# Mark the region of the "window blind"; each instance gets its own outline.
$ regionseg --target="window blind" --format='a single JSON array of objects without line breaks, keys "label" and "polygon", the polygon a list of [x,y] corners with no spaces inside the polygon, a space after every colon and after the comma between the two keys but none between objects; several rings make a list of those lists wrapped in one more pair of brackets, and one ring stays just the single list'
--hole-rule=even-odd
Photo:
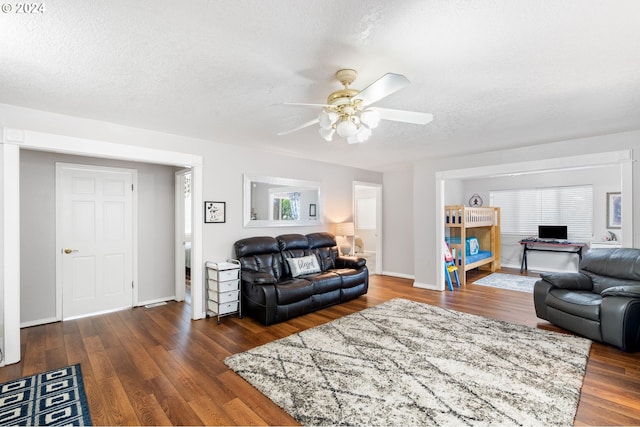
[{"label": "window blind", "polygon": [[501,233],[508,234],[537,235],[539,225],[567,225],[568,239],[590,239],[593,235],[593,189],[591,185],[575,186],[506,190],[490,191],[490,200],[491,206],[501,207]]}]

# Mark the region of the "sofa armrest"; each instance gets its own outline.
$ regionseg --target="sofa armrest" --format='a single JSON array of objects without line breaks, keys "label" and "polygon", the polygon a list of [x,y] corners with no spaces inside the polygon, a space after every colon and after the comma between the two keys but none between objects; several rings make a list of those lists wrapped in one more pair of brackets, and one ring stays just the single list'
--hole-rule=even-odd
[{"label": "sofa armrest", "polygon": [[364,267],[366,264],[366,259],[364,258],[348,256],[340,256],[336,258],[336,268],[347,268],[358,269]]},{"label": "sofa armrest", "polygon": [[540,277],[545,281],[557,288],[573,290],[581,290],[590,291],[594,287],[590,277],[584,274],[575,272],[568,272],[566,273],[541,273]]},{"label": "sofa armrest", "polygon": [[629,297],[634,298],[640,298],[640,286],[626,285],[621,286],[616,286],[608,288],[602,291],[601,294],[602,297],[617,296]]},{"label": "sofa armrest", "polygon": [[274,276],[268,273],[263,272],[259,272],[248,270],[242,270],[242,280],[254,284],[274,284],[278,281]]}]

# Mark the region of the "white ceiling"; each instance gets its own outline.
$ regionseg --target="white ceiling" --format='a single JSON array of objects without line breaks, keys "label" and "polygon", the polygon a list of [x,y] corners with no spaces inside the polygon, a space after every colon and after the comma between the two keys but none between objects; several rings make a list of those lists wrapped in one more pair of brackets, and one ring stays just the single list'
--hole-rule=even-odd
[{"label": "white ceiling", "polygon": [[[44,14],[0,13],[0,103],[15,105],[239,145],[380,171],[402,167],[415,159],[510,148],[593,135],[640,129],[640,1],[548,0],[471,1],[453,0],[386,1],[382,0],[194,0],[187,2],[163,0],[46,0]],[[352,87],[362,89],[388,71],[406,75],[413,84],[375,104],[384,107],[434,113],[434,122],[424,126],[383,121],[366,144],[348,145],[338,138],[329,144],[319,137],[316,125],[286,136],[275,136],[318,116],[314,109],[281,105],[285,102],[324,103],[328,94],[341,87],[333,78],[339,68],[356,68],[360,74]]]}]

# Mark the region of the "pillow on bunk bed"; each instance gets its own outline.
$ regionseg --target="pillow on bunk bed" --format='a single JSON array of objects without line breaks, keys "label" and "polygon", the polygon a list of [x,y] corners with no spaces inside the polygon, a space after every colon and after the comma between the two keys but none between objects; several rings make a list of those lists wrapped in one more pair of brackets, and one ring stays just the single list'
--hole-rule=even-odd
[{"label": "pillow on bunk bed", "polygon": [[[479,240],[475,237],[467,237],[466,240],[466,255],[477,255],[480,250]],[[459,245],[461,241],[460,237],[445,237],[446,242],[450,245],[457,244]]]},{"label": "pillow on bunk bed", "polygon": [[470,237],[466,239],[466,248],[467,255],[477,255],[480,250],[480,246],[477,238],[473,237]]}]

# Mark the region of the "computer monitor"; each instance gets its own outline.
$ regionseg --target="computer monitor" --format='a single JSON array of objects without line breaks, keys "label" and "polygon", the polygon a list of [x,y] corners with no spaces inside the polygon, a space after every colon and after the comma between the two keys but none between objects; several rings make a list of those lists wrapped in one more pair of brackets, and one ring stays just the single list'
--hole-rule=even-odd
[{"label": "computer monitor", "polygon": [[560,226],[542,225],[538,225],[538,238],[543,239],[550,239],[567,240],[567,226]]}]

